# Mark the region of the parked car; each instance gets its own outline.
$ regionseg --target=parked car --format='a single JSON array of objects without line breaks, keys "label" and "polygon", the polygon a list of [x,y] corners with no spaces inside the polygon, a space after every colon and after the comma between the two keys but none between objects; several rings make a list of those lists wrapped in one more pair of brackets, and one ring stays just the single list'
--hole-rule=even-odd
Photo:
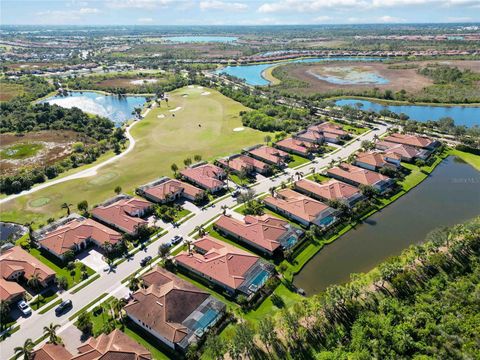
[{"label": "parked car", "polygon": [[58,316],[59,315],[63,313],[69,309],[72,308],[73,305],[71,300],[66,300],[61,303],[55,308],[55,312]]},{"label": "parked car", "polygon": [[178,235],[177,235],[173,237],[170,242],[171,242],[172,245],[175,245],[179,243],[183,240],[183,237]]},{"label": "parked car", "polygon": [[17,305],[19,309],[23,314],[23,315],[28,316],[32,314],[32,310],[27,303],[23,300],[20,300]]},{"label": "parked car", "polygon": [[152,257],[150,256],[146,256],[146,257],[142,259],[140,263],[142,267],[143,266],[144,266],[148,264],[152,259]]}]

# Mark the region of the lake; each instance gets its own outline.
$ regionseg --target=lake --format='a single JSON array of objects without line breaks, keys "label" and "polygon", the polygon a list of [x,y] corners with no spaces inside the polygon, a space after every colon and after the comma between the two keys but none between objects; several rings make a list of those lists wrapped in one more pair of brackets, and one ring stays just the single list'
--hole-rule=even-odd
[{"label": "lake", "polygon": [[457,158],[451,156],[444,160],[425,181],[390,205],[370,217],[361,225],[347,233],[322,249],[301,271],[294,279],[295,285],[305,290],[308,295],[312,295],[321,291],[330,285],[348,282],[351,273],[367,272],[373,268],[388,257],[400,254],[402,250],[413,244],[421,243],[430,231],[441,226],[449,226],[466,221],[480,214],[480,172]]},{"label": "lake", "polygon": [[41,101],[43,103],[55,104],[65,108],[69,108],[76,107],[85,112],[105,117],[110,119],[118,126],[127,120],[133,118],[132,111],[137,107],[143,107],[143,106],[147,100],[146,97],[140,96],[124,96],[120,97],[115,95],[105,95],[100,93],[89,91],[80,92],[76,91],[74,92],[69,92],[69,96],[61,96],[57,95]]},{"label": "lake", "polygon": [[259,64],[230,66],[225,67],[216,71],[217,74],[227,74],[238,78],[244,80],[247,84],[255,86],[264,86],[271,83],[263,77],[262,74],[265,70],[276,65],[291,63],[312,63],[326,61],[381,61],[381,58],[350,57],[323,57],[321,58],[312,58],[296,59],[279,62],[271,62]]},{"label": "lake", "polygon": [[403,113],[409,116],[413,120],[425,122],[429,120],[437,120],[443,117],[450,117],[454,120],[456,125],[464,125],[468,127],[471,127],[475,125],[480,125],[480,107],[452,106],[438,106],[416,105],[385,105],[367,100],[351,99],[347,98],[335,101],[335,104],[339,106],[348,105],[355,106],[356,103],[360,103],[363,105],[362,110],[371,110],[377,112],[381,111],[383,109],[387,109],[398,114]]},{"label": "lake", "polygon": [[170,42],[181,43],[229,43],[237,41],[239,37],[225,36],[171,36],[162,38]]}]

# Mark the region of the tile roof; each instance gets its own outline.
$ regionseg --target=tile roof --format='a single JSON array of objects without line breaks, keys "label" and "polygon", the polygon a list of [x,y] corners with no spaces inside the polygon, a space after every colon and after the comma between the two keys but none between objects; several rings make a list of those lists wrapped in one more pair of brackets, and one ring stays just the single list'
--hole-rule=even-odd
[{"label": "tile roof", "polygon": [[385,141],[397,143],[407,145],[424,148],[430,146],[434,141],[427,137],[410,134],[405,134],[395,133],[382,139]]},{"label": "tile roof", "polygon": [[16,271],[20,271],[24,272],[24,277],[28,279],[34,274],[38,274],[40,280],[43,281],[47,280],[53,276],[55,276],[55,272],[47,266],[19,246],[14,246],[0,254],[0,272],[2,278],[6,279]]},{"label": "tile roof", "polygon": [[151,353],[144,347],[118,329],[114,329],[110,334],[102,334],[96,338],[91,337],[86,344],[83,345],[78,348],[80,354],[73,356],[71,360],[108,360],[112,359],[131,360],[143,360],[152,359]]},{"label": "tile roof", "polygon": [[190,256],[187,251],[183,251],[175,257],[176,261],[189,267],[233,289],[238,289],[245,279],[245,276],[249,269],[257,263],[259,257],[236,247],[213,238],[208,235],[192,243],[195,247],[201,249],[204,254],[193,251]]},{"label": "tile roof", "polygon": [[184,193],[194,198],[198,195],[202,194],[205,191],[192,185],[182,181],[174,179],[170,179],[166,181],[153,186],[149,188],[144,191],[145,193],[150,195],[161,200],[164,200],[168,198],[168,196],[172,195],[183,189]]},{"label": "tile roof", "polygon": [[334,123],[328,122],[324,122],[319,124],[311,126],[307,129],[316,131],[320,133],[326,133],[333,134],[337,136],[344,136],[348,135],[348,132],[344,131],[342,126]]},{"label": "tile roof", "polygon": [[218,179],[226,175],[223,169],[215,165],[211,164],[205,164],[199,166],[186,168],[180,172],[183,176],[202,186],[207,189],[213,189],[224,185],[223,181]]},{"label": "tile roof", "polygon": [[137,227],[141,225],[148,225],[147,221],[139,217],[135,216],[135,214],[142,213],[153,205],[151,202],[143,199],[133,197],[131,198],[124,198],[107,205],[102,204],[94,208],[91,212],[93,216],[117,227],[129,233],[135,233]]},{"label": "tile roof", "polygon": [[329,206],[323,203],[306,196],[290,189],[286,188],[278,191],[276,197],[269,196],[263,199],[264,202],[273,206],[281,209],[306,221],[310,222],[314,221],[321,212],[329,208]]},{"label": "tile roof", "polygon": [[74,219],[65,224],[60,226],[55,229],[44,234],[38,240],[40,244],[57,254],[61,255],[72,248],[74,245],[79,244],[88,239],[92,239],[101,244],[108,242],[113,245],[114,244],[121,240],[122,235],[116,231],[98,222],[91,219],[82,219]]},{"label": "tile roof", "polygon": [[228,159],[221,159],[217,161],[224,166],[236,171],[240,172],[244,169],[255,168],[264,169],[268,167],[268,165],[261,161],[245,155],[242,155]]},{"label": "tile roof", "polygon": [[308,129],[305,131],[297,134],[297,137],[301,137],[301,138],[306,140],[306,141],[310,140],[312,142],[322,142],[324,139],[324,137],[318,132],[312,129]]},{"label": "tile roof", "polygon": [[278,165],[282,163],[285,160],[283,159],[289,156],[287,152],[268,146],[261,146],[261,147],[250,150],[249,153],[253,155],[261,158],[276,164]]},{"label": "tile roof", "polygon": [[341,165],[327,170],[327,173],[333,174],[343,178],[348,179],[356,183],[366,185],[374,185],[381,181],[389,180],[389,177],[383,175],[376,172],[365,169],[346,163],[342,163]]},{"label": "tile roof", "polygon": [[393,153],[397,154],[406,159],[411,159],[419,155],[419,150],[411,145],[407,145],[386,141],[380,141],[376,143],[376,147],[384,150],[386,154],[390,156],[389,154]]},{"label": "tile roof", "polygon": [[331,179],[323,183],[319,183],[306,179],[302,179],[295,182],[295,186],[308,192],[315,194],[320,197],[326,199],[330,200],[341,199],[348,199],[353,196],[360,194],[360,190],[356,187],[352,185],[345,183],[335,179]]},{"label": "tile roof", "polygon": [[389,164],[385,159],[383,154],[379,152],[374,152],[368,151],[370,152],[359,152],[356,156],[356,161],[364,163],[378,168],[386,166]]},{"label": "tile roof", "polygon": [[25,292],[24,288],[14,281],[8,281],[1,277],[0,278],[0,300],[3,301],[9,300],[12,298],[22,294]]},{"label": "tile roof", "polygon": [[35,351],[33,355],[32,360],[69,360],[74,356],[62,345],[57,345],[49,343],[44,343],[39,349]]},{"label": "tile roof", "polygon": [[310,143],[295,139],[294,139],[290,137],[277,142],[277,146],[279,146],[301,153],[305,155],[308,155],[310,149],[314,149],[313,148]]},{"label": "tile roof", "polygon": [[133,294],[134,299],[125,306],[125,311],[171,342],[177,343],[187,336],[190,330],[182,324],[206,299],[210,297],[209,293],[202,290],[162,268],[159,267],[149,272],[142,277],[148,286],[146,289],[140,289]]},{"label": "tile roof", "polygon": [[216,222],[215,225],[220,228],[232,233],[257,245],[272,252],[281,246],[279,239],[290,231],[287,227],[290,224],[286,221],[267,214],[260,216],[254,216],[250,215],[246,216],[243,221],[230,217],[222,215]]}]

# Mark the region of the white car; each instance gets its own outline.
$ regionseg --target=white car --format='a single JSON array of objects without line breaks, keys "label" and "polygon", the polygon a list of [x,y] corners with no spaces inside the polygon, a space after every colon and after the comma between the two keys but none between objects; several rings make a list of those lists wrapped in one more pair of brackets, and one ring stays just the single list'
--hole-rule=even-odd
[{"label": "white car", "polygon": [[20,300],[17,305],[20,310],[23,314],[23,315],[27,316],[31,315],[32,311],[28,304],[23,300]]}]

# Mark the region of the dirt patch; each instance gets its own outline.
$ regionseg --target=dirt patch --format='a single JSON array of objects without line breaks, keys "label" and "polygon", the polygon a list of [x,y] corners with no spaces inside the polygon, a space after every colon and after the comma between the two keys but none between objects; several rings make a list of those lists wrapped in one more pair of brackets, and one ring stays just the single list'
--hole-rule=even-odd
[{"label": "dirt patch", "polygon": [[39,144],[39,150],[34,152],[31,156],[19,158],[8,158],[2,157],[0,160],[0,173],[2,176],[15,174],[25,168],[29,168],[47,166],[57,162],[69,156],[72,152],[72,144],[76,142],[82,142],[86,144],[93,144],[94,140],[82,134],[71,131],[51,130],[53,131],[41,131],[29,133],[23,135],[19,135],[10,133],[4,134],[0,134],[0,150],[4,150],[18,144]]}]

